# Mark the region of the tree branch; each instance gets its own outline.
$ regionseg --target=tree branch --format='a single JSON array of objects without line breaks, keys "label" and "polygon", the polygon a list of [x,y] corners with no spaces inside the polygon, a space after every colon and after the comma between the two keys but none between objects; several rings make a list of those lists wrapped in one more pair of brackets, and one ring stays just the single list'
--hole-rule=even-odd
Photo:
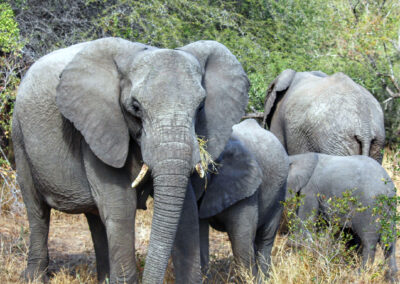
[{"label": "tree branch", "polygon": [[243,116],[242,119],[247,119],[251,118],[256,119],[262,119],[264,117],[264,113],[262,112],[255,112],[253,113],[248,113]]}]

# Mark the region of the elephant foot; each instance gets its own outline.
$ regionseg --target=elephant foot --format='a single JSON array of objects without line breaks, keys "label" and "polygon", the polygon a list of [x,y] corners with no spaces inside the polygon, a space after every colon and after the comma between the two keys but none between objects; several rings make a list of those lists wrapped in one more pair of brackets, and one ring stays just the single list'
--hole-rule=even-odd
[{"label": "elephant foot", "polygon": [[385,273],[385,279],[387,282],[394,283],[398,283],[397,271],[394,271],[394,272],[390,270],[387,270]]},{"label": "elephant foot", "polygon": [[[138,282],[137,276],[136,274],[132,276],[130,276],[114,277],[110,279],[109,283],[112,284],[137,284]],[[104,282],[107,283],[109,282]]]},{"label": "elephant foot", "polygon": [[26,282],[33,283],[39,283],[37,282],[45,283],[49,283],[49,278],[47,274],[47,269],[41,269],[36,266],[34,267],[29,267],[29,266],[22,272],[20,277],[26,281]]}]

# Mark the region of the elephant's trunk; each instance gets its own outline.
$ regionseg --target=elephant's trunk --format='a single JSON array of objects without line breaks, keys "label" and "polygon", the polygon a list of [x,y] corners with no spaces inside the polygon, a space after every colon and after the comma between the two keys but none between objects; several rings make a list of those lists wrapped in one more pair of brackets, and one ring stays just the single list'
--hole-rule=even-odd
[{"label": "elephant's trunk", "polygon": [[150,240],[143,277],[143,283],[162,283],[174,241],[187,189],[188,178],[192,169],[192,148],[190,144],[185,142],[167,142],[161,143],[157,153],[157,161],[153,167],[152,171],[154,187],[154,210]]}]

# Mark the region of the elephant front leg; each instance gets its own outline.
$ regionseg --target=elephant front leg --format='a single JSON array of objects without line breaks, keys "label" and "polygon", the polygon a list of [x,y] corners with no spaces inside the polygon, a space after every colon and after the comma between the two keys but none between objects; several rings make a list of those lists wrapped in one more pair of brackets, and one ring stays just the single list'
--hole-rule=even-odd
[{"label": "elephant front leg", "polygon": [[172,253],[175,273],[175,283],[179,284],[194,283],[201,283],[202,281],[200,265],[200,239],[198,210],[193,190],[189,186],[185,199],[181,217],[179,223]]},{"label": "elephant front leg", "polygon": [[255,239],[258,221],[258,208],[256,195],[253,196],[235,204],[217,216],[217,221],[224,224],[230,240],[236,265],[240,268],[245,268],[250,270],[251,274],[256,280],[258,277],[258,271],[256,263],[255,250]]},{"label": "elephant front leg", "polygon": [[209,223],[207,219],[201,219],[199,220],[200,232],[200,248],[201,266],[202,274],[207,275],[209,268]]},{"label": "elephant front leg", "polygon": [[137,283],[138,278],[137,274],[135,254],[135,217],[137,205],[137,200],[136,191],[131,188],[131,182],[127,173],[123,170],[107,166],[103,163],[85,146],[84,155],[85,168],[93,195],[103,224],[104,224],[107,238],[110,270],[110,283]]},{"label": "elephant front leg", "polygon": [[110,283],[137,283],[138,279],[137,274],[135,254],[135,232],[134,228],[135,224],[136,202],[136,193],[129,188],[125,190],[121,188],[121,189],[114,188],[108,192],[107,197],[105,202],[103,202],[103,208],[100,212],[103,217],[103,222],[105,225],[107,237],[110,272]]}]

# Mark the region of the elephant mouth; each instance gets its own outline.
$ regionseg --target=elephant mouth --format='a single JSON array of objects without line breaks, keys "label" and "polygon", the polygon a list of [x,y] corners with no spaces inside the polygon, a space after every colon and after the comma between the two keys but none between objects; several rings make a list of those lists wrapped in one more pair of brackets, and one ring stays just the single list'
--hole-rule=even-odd
[{"label": "elephant mouth", "polygon": [[[135,189],[142,181],[146,175],[149,169],[148,165],[147,165],[144,163],[138,175],[133,182],[131,186],[131,187]],[[199,164],[196,164],[195,168],[201,179],[205,177],[205,171],[201,163],[197,163]]]}]

